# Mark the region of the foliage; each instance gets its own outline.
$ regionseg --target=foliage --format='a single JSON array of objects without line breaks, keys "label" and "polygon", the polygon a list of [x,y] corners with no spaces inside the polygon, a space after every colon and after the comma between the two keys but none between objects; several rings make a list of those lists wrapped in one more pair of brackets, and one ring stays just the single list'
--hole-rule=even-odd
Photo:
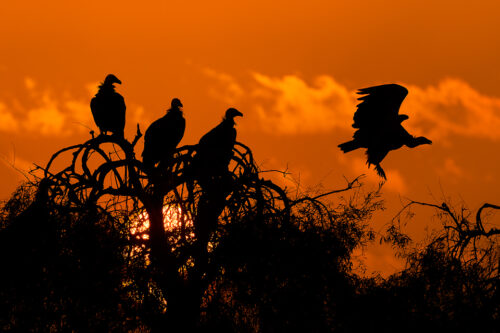
[{"label": "foliage", "polygon": [[[207,331],[216,329],[222,332],[341,331],[413,331],[435,327],[458,330],[480,324],[492,332],[498,312],[498,247],[495,229],[484,230],[479,211],[474,224],[464,216],[458,216],[447,206],[428,205],[442,212],[443,232],[435,235],[425,245],[415,246],[401,228],[396,217],[383,240],[394,245],[407,260],[407,268],[385,280],[379,277],[364,278],[355,274],[351,260],[352,250],[375,239],[368,225],[371,214],[383,208],[379,192],[363,193],[359,179],[348,181],[345,188],[315,195],[303,194],[293,198],[287,190],[263,178],[248,147],[237,142],[228,172],[201,180],[194,164],[196,145],[178,148],[171,165],[147,171],[135,156],[134,148],[141,135],[139,129],[133,142],[114,136],[101,135],[84,143],[65,148],[53,155],[46,167],[41,168],[44,176],[20,187],[0,210],[0,258],[3,268],[0,293],[0,327],[5,331]],[[333,201],[328,198],[339,194],[349,194]],[[493,204],[482,208],[497,209]]]}]

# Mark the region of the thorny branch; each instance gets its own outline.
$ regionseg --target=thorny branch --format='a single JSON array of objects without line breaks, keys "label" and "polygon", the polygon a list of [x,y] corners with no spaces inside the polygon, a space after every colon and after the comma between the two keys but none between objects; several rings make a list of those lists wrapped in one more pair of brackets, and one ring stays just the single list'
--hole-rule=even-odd
[{"label": "thorny branch", "polygon": [[[385,240],[393,240],[399,237],[405,237],[404,233],[399,232],[400,227],[395,227],[394,222],[401,220],[403,212],[408,212],[413,205],[431,207],[437,210],[439,216],[443,217],[444,231],[437,235],[430,244],[443,243],[448,247],[452,256],[460,260],[472,260],[478,263],[482,263],[487,257],[495,254],[498,247],[498,240],[495,236],[500,235],[500,229],[496,228],[485,229],[483,221],[482,214],[485,209],[489,209],[500,210],[500,206],[488,203],[483,204],[476,213],[475,217],[475,221],[471,221],[469,211],[463,207],[460,211],[453,210],[445,201],[441,205],[409,200],[392,220],[388,231],[393,237],[385,237]],[[494,263],[500,258],[491,257],[489,261],[492,261],[490,269],[493,275],[500,276],[500,265]]]}]

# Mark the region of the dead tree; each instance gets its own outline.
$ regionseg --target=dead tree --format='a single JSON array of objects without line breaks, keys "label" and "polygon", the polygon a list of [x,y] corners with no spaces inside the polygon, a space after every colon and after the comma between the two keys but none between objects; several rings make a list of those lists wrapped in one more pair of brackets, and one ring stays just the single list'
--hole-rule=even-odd
[{"label": "dead tree", "polygon": [[95,209],[96,213],[109,215],[118,223],[128,223],[130,246],[129,252],[144,257],[151,275],[143,289],[144,293],[155,294],[156,306],[162,309],[151,321],[152,331],[163,331],[167,328],[194,329],[199,321],[200,309],[208,288],[219,272],[219,268],[212,258],[227,227],[241,221],[243,217],[268,223],[285,224],[290,223],[294,212],[305,209],[317,211],[320,218],[317,223],[336,220],[330,209],[318,200],[322,196],[349,190],[360,185],[357,179],[348,183],[345,189],[334,191],[315,197],[303,197],[297,200],[290,199],[285,190],[268,180],[263,179],[249,148],[241,143],[235,144],[228,174],[220,179],[214,179],[211,188],[221,188],[222,190],[209,191],[198,184],[192,165],[193,158],[196,153],[196,146],[185,146],[178,148],[168,170],[148,171],[136,156],[134,150],[136,144],[142,135],[138,126],[136,136],[132,142],[117,136],[99,135],[83,143],[64,148],[54,154],[45,167],[39,167],[44,173],[45,194],[51,203],[73,208],[75,213],[83,209]]},{"label": "dead tree", "polygon": [[[114,136],[100,135],[85,142],[62,149],[54,154],[45,167],[41,168],[44,173],[44,184],[49,184],[46,195],[52,203],[73,207],[76,213],[84,207],[92,207],[100,212],[112,216],[122,223],[130,223],[131,251],[141,252],[149,258],[153,278],[147,289],[159,291],[159,298],[164,300],[163,304],[167,317],[154,319],[153,328],[160,330],[167,326],[178,327],[196,323],[203,295],[217,268],[210,266],[210,254],[217,245],[217,224],[232,223],[242,214],[267,214],[277,210],[289,212],[290,204],[285,192],[271,182],[260,178],[250,150],[242,144],[236,144],[228,180],[230,184],[223,197],[207,198],[193,177],[190,167],[196,146],[185,146],[178,149],[169,172],[158,172],[148,175],[141,161],[135,158],[134,146],[142,135],[139,129],[133,142]],[[216,216],[209,217],[199,213],[207,202],[217,201]],[[213,228],[195,228],[194,224],[202,225],[213,222],[203,220],[211,218],[217,221]],[[69,155],[70,161],[68,165],[65,155]]]}]

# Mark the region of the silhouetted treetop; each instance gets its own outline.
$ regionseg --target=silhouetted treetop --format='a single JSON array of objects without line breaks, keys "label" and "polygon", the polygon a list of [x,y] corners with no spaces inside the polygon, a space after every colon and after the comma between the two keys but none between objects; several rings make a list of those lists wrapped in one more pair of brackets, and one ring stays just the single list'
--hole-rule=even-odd
[{"label": "silhouetted treetop", "polygon": [[362,101],[357,105],[357,109],[354,115],[354,122],[352,126],[357,129],[353,136],[354,140],[349,141],[338,145],[344,153],[360,148],[366,148],[367,162],[368,166],[374,163],[377,173],[386,180],[386,175],[380,164],[389,151],[398,149],[405,145],[411,148],[424,144],[430,144],[433,142],[424,137],[414,137],[405,130],[401,123],[410,117],[404,114],[399,114],[399,109],[404,99],[408,93],[407,89],[397,84],[389,84],[360,89],[358,92],[362,97],[357,99]]},{"label": "silhouetted treetop", "polygon": [[[414,246],[399,224],[401,214],[394,219],[381,240],[401,249],[407,264],[405,269],[385,279],[379,276],[363,277],[355,270],[354,251],[374,240],[377,234],[368,226],[372,214],[383,208],[380,189],[365,192],[358,177],[339,189],[314,193],[290,190],[264,177],[269,173],[260,169],[250,148],[237,140],[235,117],[244,115],[230,107],[221,122],[201,138],[198,144],[177,147],[185,131],[182,103],[175,97],[166,115],[152,123],[146,132],[142,161],[136,157],[135,147],[142,136],[139,126],[132,142],[123,136],[123,124],[100,122],[99,117],[121,110],[122,97],[114,92],[113,83],[120,83],[115,76],[109,74],[92,103],[92,111],[102,134],[86,141],[58,150],[41,169],[43,176],[21,186],[9,201],[0,205],[0,329],[15,332],[45,331],[60,332],[358,332],[470,331],[494,332],[499,316],[498,228],[487,226],[485,211],[500,210],[499,205],[485,204],[477,212],[474,221],[463,210],[455,211],[446,204],[436,205],[411,201],[403,211],[416,204],[429,206],[439,211],[444,227],[422,246]],[[407,116],[399,114],[398,110],[407,90],[397,84],[361,89],[362,100],[355,115],[355,140],[340,145],[344,151],[368,147],[368,163],[376,163],[379,174],[384,175],[379,163],[389,150],[427,140],[411,137],[400,124]]]},{"label": "silhouetted treetop", "polygon": [[122,84],[121,82],[113,73],[106,76],[104,82],[99,87],[97,94],[92,99],[90,104],[93,117],[96,124],[102,133],[111,132],[118,136],[123,137],[124,135],[125,120],[126,106],[123,97],[115,91],[114,83]]}]

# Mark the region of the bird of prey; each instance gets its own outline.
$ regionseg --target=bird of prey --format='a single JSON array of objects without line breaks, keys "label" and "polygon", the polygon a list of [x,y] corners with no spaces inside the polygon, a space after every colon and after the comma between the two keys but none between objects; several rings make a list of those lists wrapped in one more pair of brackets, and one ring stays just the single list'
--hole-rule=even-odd
[{"label": "bird of prey", "polygon": [[236,141],[236,131],[234,118],[238,116],[243,116],[242,113],[234,108],[230,108],[226,111],[224,119],[218,125],[203,136],[198,143],[197,153],[195,157],[195,164],[200,176],[205,179],[215,176],[219,176],[225,173],[233,155],[233,148]]},{"label": "bird of prey", "polygon": [[184,135],[186,125],[182,110],[183,105],[177,97],[171,100],[171,107],[163,117],[153,122],[148,128],[145,134],[144,141],[144,149],[142,155],[145,168],[151,170],[158,162],[162,166],[167,167],[171,162],[172,158],[177,146],[183,137]]},{"label": "bird of prey", "polygon": [[92,99],[90,104],[93,117],[96,124],[100,130],[101,134],[106,134],[106,132],[111,132],[120,137],[124,137],[125,117],[126,106],[124,100],[124,99],[120,94],[115,91],[114,83],[122,84],[121,82],[114,74],[108,74],[104,81],[99,87],[97,94]]},{"label": "bird of prey", "polygon": [[354,115],[354,124],[351,126],[357,129],[353,136],[353,140],[338,145],[343,152],[346,153],[359,148],[366,148],[367,162],[368,166],[374,164],[378,175],[386,179],[386,175],[380,164],[389,151],[398,149],[405,145],[411,148],[424,144],[431,144],[432,141],[424,137],[414,137],[405,130],[401,123],[410,117],[404,114],[399,114],[399,109],[404,99],[408,93],[408,89],[396,84],[387,84],[361,89],[357,93],[363,96],[357,99],[361,101],[357,106],[357,109]]},{"label": "bird of prey", "polygon": [[200,197],[196,216],[193,222],[194,224],[196,237],[201,241],[201,244],[206,244],[211,233],[216,228],[219,215],[221,214],[225,206],[225,199],[231,189],[228,168],[230,162],[233,156],[233,148],[236,141],[236,131],[234,118],[244,114],[233,108],[229,108],[226,112],[224,118],[218,125],[203,136],[198,143],[196,155],[194,157],[193,164],[195,172],[195,178],[198,182],[203,190],[201,197]]}]

